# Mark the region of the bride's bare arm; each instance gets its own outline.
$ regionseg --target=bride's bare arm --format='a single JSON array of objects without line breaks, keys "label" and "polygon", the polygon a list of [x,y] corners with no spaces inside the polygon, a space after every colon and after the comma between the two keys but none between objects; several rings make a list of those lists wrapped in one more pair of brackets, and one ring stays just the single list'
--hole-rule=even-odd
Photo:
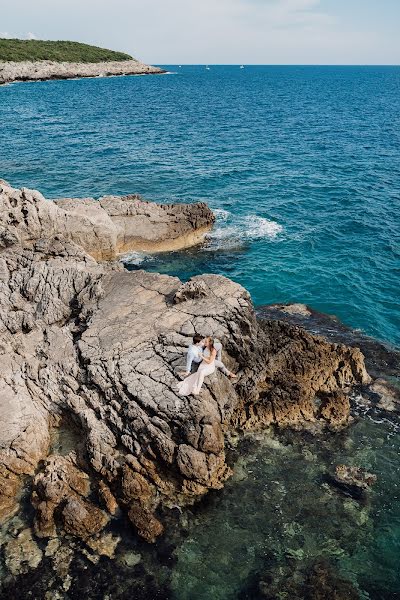
[{"label": "bride's bare arm", "polygon": [[208,364],[209,364],[214,361],[217,353],[216,349],[214,348],[210,356],[208,357],[207,357],[203,355],[203,360]]}]

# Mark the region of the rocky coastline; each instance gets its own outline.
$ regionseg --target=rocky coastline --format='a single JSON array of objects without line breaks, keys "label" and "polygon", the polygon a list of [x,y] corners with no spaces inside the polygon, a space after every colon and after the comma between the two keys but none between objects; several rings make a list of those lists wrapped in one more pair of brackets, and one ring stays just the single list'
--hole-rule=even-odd
[{"label": "rocky coastline", "polygon": [[124,253],[140,250],[152,252],[177,250],[199,244],[214,222],[214,215],[205,203],[183,204],[158,204],[146,201],[137,194],[125,196],[105,196],[98,199],[88,198],[81,199],[71,198],[58,199],[53,201],[46,200],[38,191],[23,188],[19,190],[13,188],[6,182],[0,180],[0,250],[20,243],[24,246],[30,246],[40,239],[60,236],[66,241],[72,242],[89,254],[95,260],[112,260]]},{"label": "rocky coastline", "polygon": [[[271,427],[316,433],[326,430],[337,432],[352,422],[350,397],[353,390],[373,386],[360,349],[315,336],[296,324],[275,318],[258,318],[249,294],[243,287],[220,275],[202,275],[182,283],[178,278],[143,271],[127,272],[116,258],[123,252],[139,249],[150,251],[181,248],[197,243],[213,223],[213,215],[205,204],[181,205],[156,205],[136,196],[48,201],[38,191],[18,190],[1,181],[0,198],[0,518],[5,525],[21,513],[21,504],[30,503],[31,521],[21,518],[4,550],[7,569],[14,577],[37,567],[45,555],[68,584],[67,572],[77,546],[94,562],[102,555],[111,558],[120,539],[111,531],[112,522],[124,516],[133,532],[152,543],[164,533],[163,508],[191,505],[210,491],[220,489],[232,473],[226,451],[229,437]],[[218,372],[210,377],[199,398],[177,396],[176,386],[188,344],[195,332],[207,333],[222,339],[227,365],[238,373],[237,383]],[[73,441],[62,451],[54,441],[61,434]]]},{"label": "rocky coastline", "polygon": [[145,64],[137,60],[134,59],[130,60],[87,63],[59,62],[47,60],[34,61],[8,62],[0,62],[0,85],[16,82],[35,81],[96,77],[105,77],[127,75],[142,75],[161,74],[166,72],[163,69]]}]

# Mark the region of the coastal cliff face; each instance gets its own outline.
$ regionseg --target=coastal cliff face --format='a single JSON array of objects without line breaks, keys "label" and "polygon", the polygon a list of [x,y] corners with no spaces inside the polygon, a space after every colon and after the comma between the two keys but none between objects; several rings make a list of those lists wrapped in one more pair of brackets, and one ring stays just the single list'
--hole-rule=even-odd
[{"label": "coastal cliff face", "polygon": [[46,60],[34,61],[12,62],[0,62],[0,85],[17,81],[35,81],[57,79],[64,79],[94,77],[103,77],[123,75],[136,75],[159,74],[166,72],[159,68],[148,65],[134,59],[130,60],[89,63],[58,62]]},{"label": "coastal cliff face", "polygon": [[[221,488],[232,472],[226,457],[226,441],[240,432],[273,426],[320,431],[325,427],[334,431],[346,425],[351,415],[347,393],[352,385],[370,382],[360,350],[327,342],[287,323],[257,319],[247,290],[222,276],[202,275],[183,284],[178,278],[141,271],[126,272],[119,262],[97,262],[93,256],[114,256],[118,249],[117,239],[128,241],[135,233],[121,222],[135,214],[137,198],[104,198],[98,201],[61,200],[52,204],[35,191],[13,190],[3,182],[0,207],[0,517],[4,523],[21,509],[19,503],[29,501],[34,511],[33,523],[24,521],[4,547],[7,567],[15,576],[39,565],[43,553],[35,540],[47,540],[46,556],[53,557],[54,568],[65,575],[74,552],[62,545],[64,559],[56,558],[61,538],[75,539],[90,557],[101,554],[111,557],[119,539],[109,531],[110,521],[124,513],[140,536],[152,543],[164,530],[159,508],[190,504],[210,490]],[[224,362],[239,375],[234,383],[218,371],[208,378],[200,397],[179,397],[176,386],[184,363],[185,352],[195,331],[216,336],[224,343]],[[202,204],[192,215],[190,207],[166,208],[144,203],[146,209],[140,213],[142,228],[158,229],[157,218],[163,215],[161,231],[167,222],[174,233],[181,218],[197,225],[197,210],[206,211]],[[106,225],[120,234],[106,238]]]},{"label": "coastal cliff face", "polygon": [[98,199],[65,199],[54,201],[47,200],[37,191],[24,188],[20,190],[13,188],[0,179],[0,250],[18,242],[29,246],[36,240],[53,236],[60,236],[77,244],[97,260],[110,260],[125,252],[140,250],[153,252],[175,250],[191,246],[201,242],[205,234],[212,226],[214,222],[213,212],[204,203],[164,205],[144,201],[140,196],[134,195],[122,197],[108,196]]},{"label": "coastal cliff face", "polygon": [[[17,511],[23,482],[28,477],[32,505],[35,509],[34,530],[37,537],[50,538],[65,532],[93,545],[113,515],[122,509],[141,536],[152,542],[164,529],[157,515],[157,506],[190,503],[210,489],[219,489],[231,472],[225,456],[225,439],[234,432],[273,425],[314,430],[343,427],[349,420],[349,401],[345,393],[351,385],[369,382],[361,351],[318,339],[299,328],[281,322],[257,321],[249,294],[239,285],[219,275],[203,275],[182,284],[178,278],[143,272],[128,273],[117,263],[97,263],[92,254],[105,255],[98,245],[99,231],[90,238],[82,234],[82,222],[92,210],[100,217],[89,219],[86,231],[116,217],[120,225],[122,210],[137,200],[105,198],[94,208],[95,201],[63,200],[53,204],[34,192],[12,190],[3,183],[1,200],[0,301],[0,423],[0,513],[3,519]],[[183,368],[185,350],[196,331],[220,337],[224,345],[226,363],[239,374],[237,383],[218,373],[209,378],[200,397],[181,398],[177,393],[178,372]],[[64,454],[55,451],[53,441],[60,427],[76,437],[76,445]],[[149,227],[161,208],[145,202]],[[176,225],[177,215],[172,208],[168,218]],[[124,229],[123,240],[132,235]]]}]

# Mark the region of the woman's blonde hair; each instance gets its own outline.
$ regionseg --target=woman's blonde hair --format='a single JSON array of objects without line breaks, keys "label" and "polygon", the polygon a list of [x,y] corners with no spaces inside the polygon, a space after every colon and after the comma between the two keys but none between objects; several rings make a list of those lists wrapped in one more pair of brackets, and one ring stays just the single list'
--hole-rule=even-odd
[{"label": "woman's blonde hair", "polygon": [[209,336],[205,339],[207,339],[209,343],[209,347],[210,353],[214,350],[214,338],[213,338],[210,336]]}]

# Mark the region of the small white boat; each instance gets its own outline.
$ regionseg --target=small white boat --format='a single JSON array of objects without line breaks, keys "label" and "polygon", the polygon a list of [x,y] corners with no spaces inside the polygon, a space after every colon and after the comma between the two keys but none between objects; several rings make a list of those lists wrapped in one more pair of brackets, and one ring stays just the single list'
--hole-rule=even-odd
[{"label": "small white boat", "polygon": [[210,70],[210,68],[207,64],[206,66],[206,70]]},{"label": "small white boat", "polygon": [[240,69],[244,69],[244,65],[240,65]]}]

